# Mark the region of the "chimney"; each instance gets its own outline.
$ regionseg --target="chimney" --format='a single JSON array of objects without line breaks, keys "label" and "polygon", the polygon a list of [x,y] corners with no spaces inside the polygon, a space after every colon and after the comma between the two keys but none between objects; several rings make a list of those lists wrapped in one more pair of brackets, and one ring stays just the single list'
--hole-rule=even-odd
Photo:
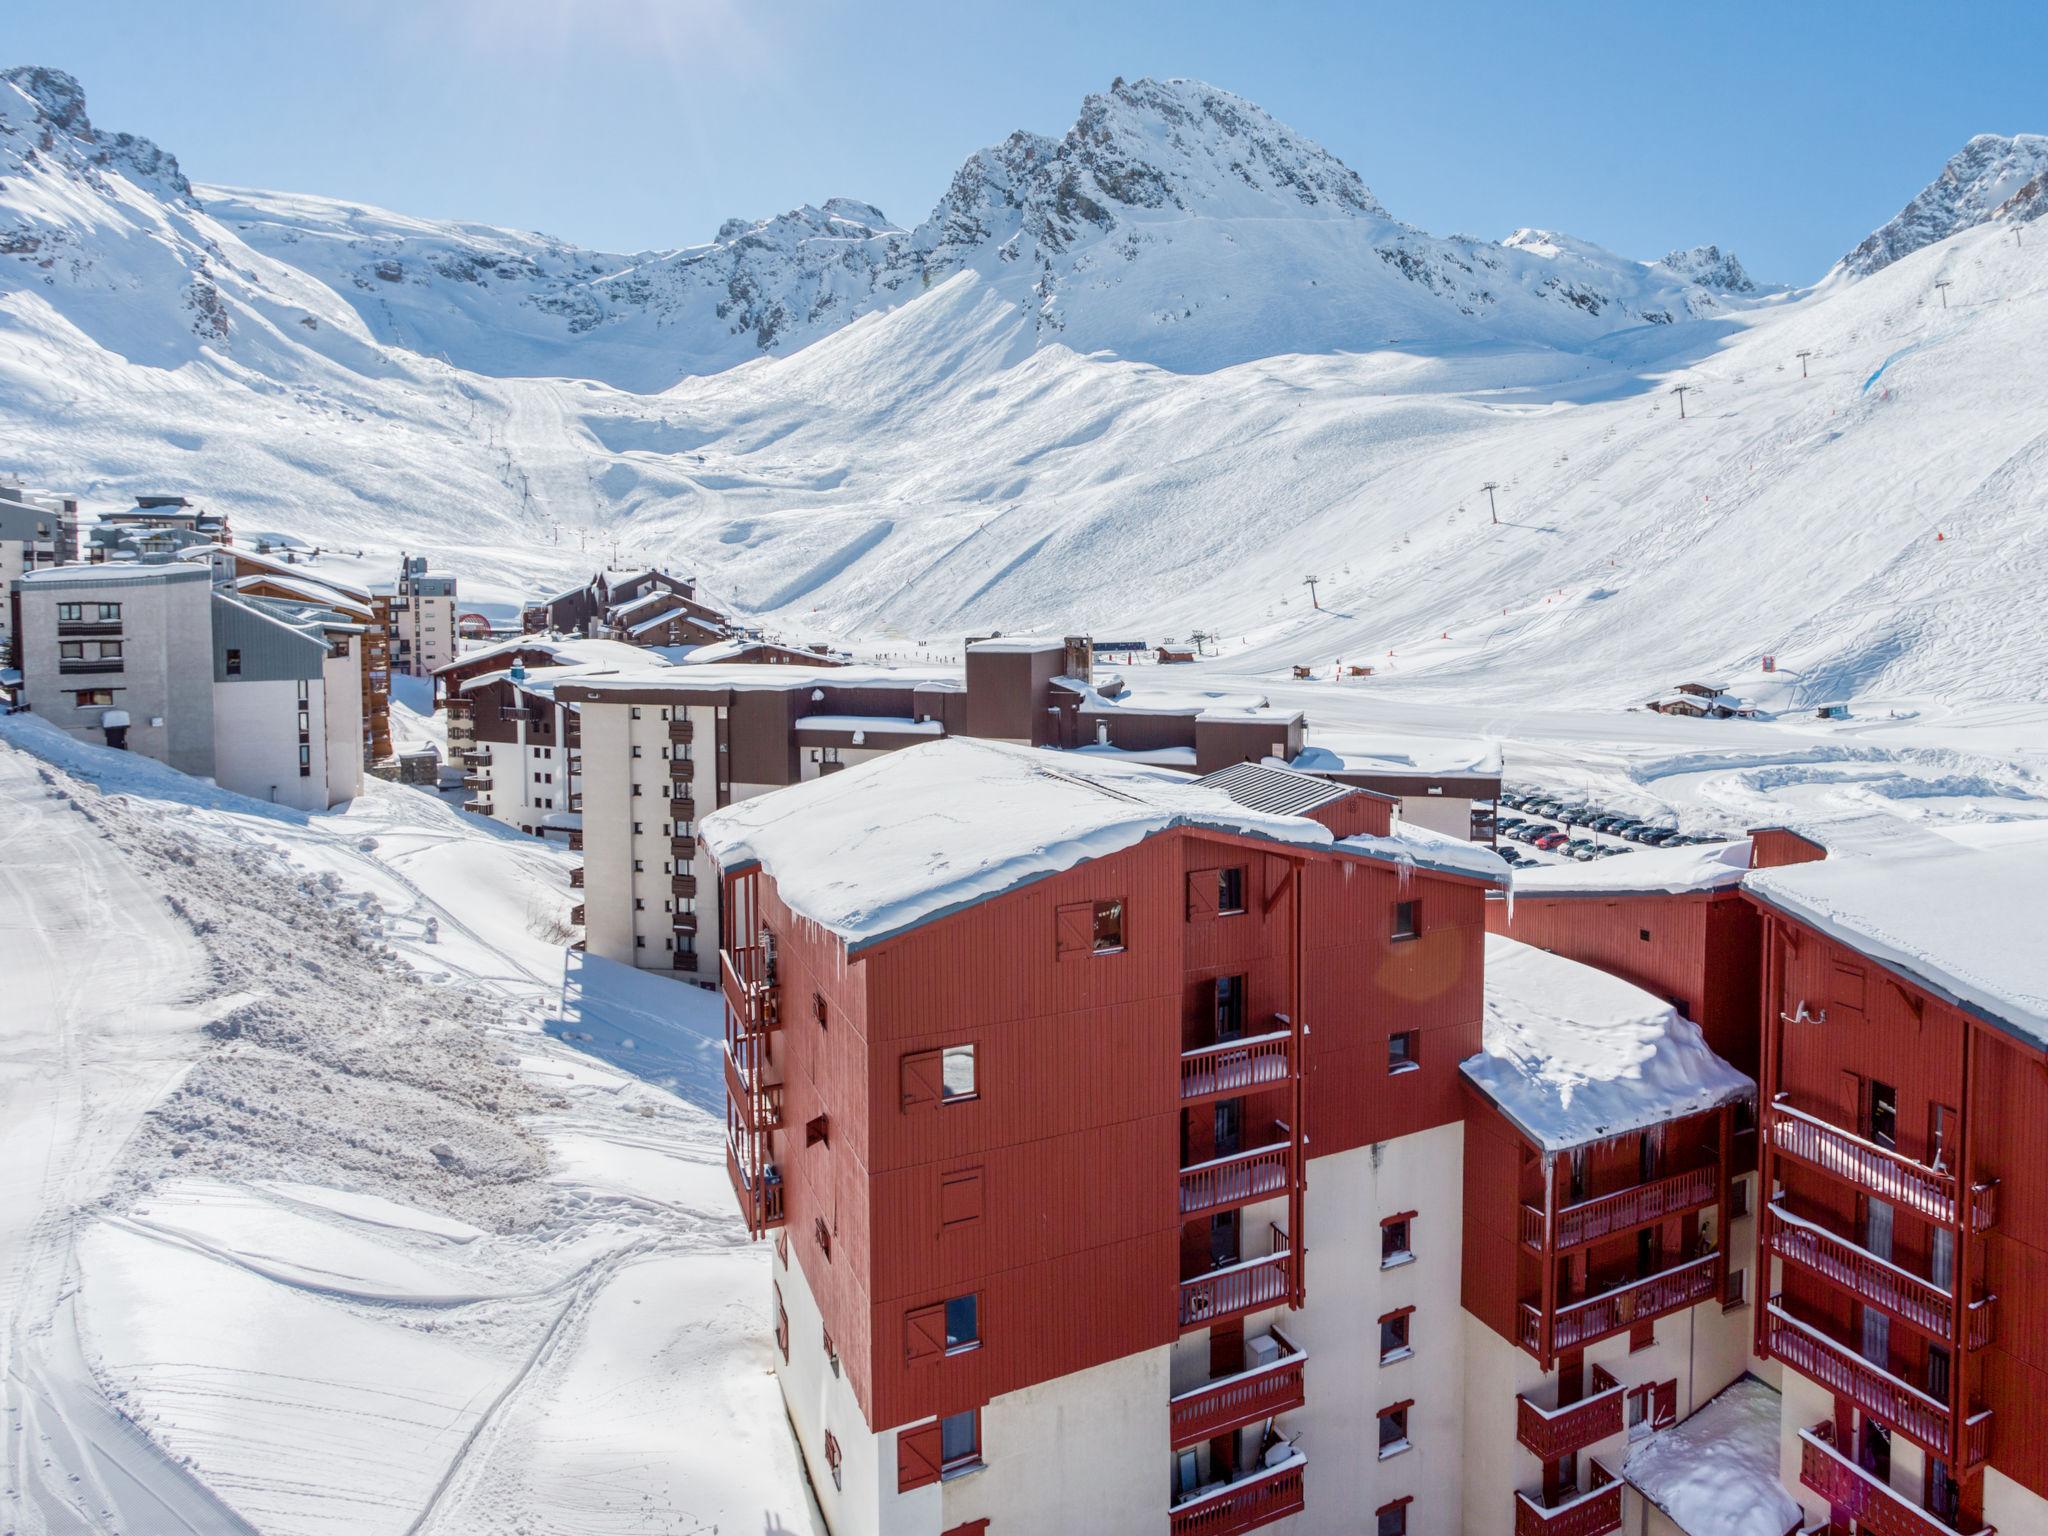
[{"label": "chimney", "polygon": [[1064,675],[1092,685],[1092,636],[1069,636],[1064,638],[1065,652]]}]

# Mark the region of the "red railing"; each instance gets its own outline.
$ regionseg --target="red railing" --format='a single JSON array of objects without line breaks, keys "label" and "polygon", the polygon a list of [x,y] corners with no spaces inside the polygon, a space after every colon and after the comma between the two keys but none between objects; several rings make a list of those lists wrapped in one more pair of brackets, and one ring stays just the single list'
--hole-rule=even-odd
[{"label": "red railing", "polygon": [[1862,1409],[1939,1457],[1950,1456],[1950,1413],[1947,1406],[1859,1356],[1847,1346],[1787,1314],[1776,1297],[1767,1306],[1764,1343],[1770,1354],[1825,1387],[1856,1402]]},{"label": "red railing", "polygon": [[1989,1409],[1977,1409],[1967,1417],[1964,1424],[1962,1453],[1958,1460],[1966,1472],[1974,1470],[1988,1461],[1991,1441],[1992,1415]]},{"label": "red railing", "polygon": [[758,944],[729,947],[721,950],[721,979],[724,996],[733,1016],[747,1029],[772,1027],[774,1020],[769,988],[766,984],[766,963],[762,947]]},{"label": "red railing", "polygon": [[1243,1203],[1286,1191],[1290,1182],[1293,1146],[1291,1141],[1209,1161],[1179,1171],[1180,1214],[1190,1216]]},{"label": "red railing", "polygon": [[747,1048],[759,1044],[759,1037],[752,1037],[735,1047],[730,1045],[723,1054],[728,1099],[750,1131],[765,1131],[780,1128],[783,1087],[782,1083],[764,1083],[759,1080],[759,1052]]},{"label": "red railing", "polygon": [[1598,1461],[1591,1462],[1591,1487],[1587,1492],[1563,1499],[1547,1509],[1537,1497],[1518,1490],[1515,1496],[1515,1536],[1602,1536],[1621,1528],[1623,1515],[1622,1484]]},{"label": "red railing", "polygon": [[1540,1253],[1544,1247],[1544,1212],[1537,1207],[1524,1203],[1520,1207],[1520,1241],[1530,1251]]},{"label": "red railing", "polygon": [[1954,1299],[1938,1286],[1788,1211],[1780,1202],[1772,1202],[1764,1216],[1767,1250],[1844,1288],[1860,1299],[1945,1342],[1951,1335]]},{"label": "red railing", "polygon": [[1304,1406],[1303,1367],[1307,1356],[1298,1350],[1275,1362],[1211,1382],[1170,1399],[1172,1446],[1177,1449]]},{"label": "red railing", "polygon": [[[1954,1226],[1957,1221],[1957,1180],[1953,1174],[1915,1161],[1796,1108],[1781,1099],[1769,1106],[1765,1129],[1779,1154],[1837,1177],[1866,1192],[1913,1211],[1931,1221]],[[1984,1185],[1972,1191],[1971,1212],[1975,1231],[1988,1229],[1995,1214],[1995,1185]]]},{"label": "red railing", "polygon": [[1288,1462],[1196,1496],[1170,1509],[1171,1536],[1236,1536],[1303,1510],[1303,1473],[1305,1458],[1297,1454]]},{"label": "red railing", "polygon": [[[1841,1453],[1834,1443],[1833,1424],[1824,1422],[1800,1431],[1801,1448],[1800,1483],[1826,1500],[1832,1519],[1841,1522],[1855,1521],[1859,1530],[1875,1536],[1955,1536],[1955,1528],[1907,1498]],[[1976,1536],[1996,1536],[1992,1527],[1982,1527]]]},{"label": "red railing", "polygon": [[1595,1365],[1593,1372],[1594,1393],[1576,1402],[1561,1407],[1545,1407],[1522,1393],[1517,1398],[1517,1441],[1543,1461],[1554,1461],[1623,1431],[1623,1386],[1602,1368]]},{"label": "red railing", "polygon": [[1966,1310],[1966,1338],[1967,1348],[1974,1351],[1989,1346],[1993,1336],[1993,1315],[1997,1298],[1995,1293],[1981,1297],[1969,1303]]},{"label": "red railing", "polygon": [[[1555,1215],[1553,1245],[1558,1250],[1568,1249],[1712,1203],[1719,1198],[1720,1176],[1719,1164],[1709,1164],[1561,1208]],[[1528,1241],[1525,1215],[1524,1242]],[[1538,1211],[1539,1245],[1541,1216]]]},{"label": "red railing", "polygon": [[1286,1304],[1292,1292],[1292,1255],[1285,1250],[1262,1258],[1245,1260],[1180,1282],[1178,1311],[1180,1328],[1211,1325],[1261,1308]]},{"label": "red railing", "polygon": [[770,1228],[782,1225],[785,1220],[783,1187],[779,1181],[769,1179],[764,1175],[751,1179],[743,1166],[738,1151],[728,1139],[728,1175],[750,1230],[757,1235]]},{"label": "red railing", "polygon": [[1183,1102],[1236,1093],[1286,1080],[1291,1074],[1291,1031],[1280,1031],[1242,1040],[1201,1047],[1182,1053],[1180,1066],[1181,1098]]},{"label": "red railing", "polygon": [[1557,1307],[1553,1321],[1552,1352],[1576,1348],[1707,1298],[1715,1292],[1720,1256],[1711,1252],[1692,1261],[1596,1295]]}]

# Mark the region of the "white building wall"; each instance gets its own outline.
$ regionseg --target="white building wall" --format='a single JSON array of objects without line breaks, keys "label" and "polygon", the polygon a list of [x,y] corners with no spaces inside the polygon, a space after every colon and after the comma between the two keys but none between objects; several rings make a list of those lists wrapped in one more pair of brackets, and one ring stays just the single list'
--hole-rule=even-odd
[{"label": "white building wall", "polygon": [[228,680],[214,683],[214,779],[223,788],[258,799],[304,811],[323,811],[329,806],[325,769],[327,746],[322,685],[308,682],[305,705],[313,773],[301,775],[299,757],[300,681],[290,679],[269,680]]},{"label": "white building wall", "polygon": [[2048,1501],[2002,1474],[1994,1467],[1984,1472],[1984,1522],[2002,1533],[2048,1532]]},{"label": "white building wall", "polygon": [[348,655],[324,659],[320,692],[323,713],[325,794],[329,807],[352,799],[361,793],[364,774],[362,744],[364,715],[361,668],[357,649],[364,637],[350,635]]},{"label": "white building wall", "polygon": [[1402,795],[1400,805],[1400,821],[1465,840],[1470,840],[1472,802],[1469,798],[1420,795]]},{"label": "white building wall", "polygon": [[[1303,1515],[1274,1529],[1347,1536],[1367,1528],[1374,1511],[1402,1495],[1414,1497],[1408,1515],[1411,1536],[1457,1536],[1466,1529],[1462,1495],[1466,1436],[1460,1390],[1465,1370],[1465,1315],[1461,1306],[1463,1125],[1455,1123],[1310,1162],[1306,1198],[1307,1306],[1274,1321],[1307,1355],[1299,1448],[1306,1456]],[[1381,1268],[1381,1220],[1413,1210],[1412,1262]],[[1412,1306],[1410,1356],[1382,1365],[1379,1347],[1379,1319],[1403,1306]],[[1381,1460],[1378,1454],[1378,1410],[1409,1399],[1409,1449]]]}]

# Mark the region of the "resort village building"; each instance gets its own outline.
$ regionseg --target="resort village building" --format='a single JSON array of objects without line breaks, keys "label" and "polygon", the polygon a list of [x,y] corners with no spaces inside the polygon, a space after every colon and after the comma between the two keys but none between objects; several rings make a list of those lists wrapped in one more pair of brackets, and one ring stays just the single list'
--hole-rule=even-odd
[{"label": "resort village building", "polygon": [[[70,563],[77,559],[78,509],[77,501],[0,483],[0,595],[8,592],[14,580],[30,572]],[[13,604],[0,600],[0,669],[18,665],[14,652]]]},{"label": "resort village building", "polygon": [[454,577],[429,574],[426,557],[401,556],[399,579],[389,587],[372,587],[372,595],[387,598],[389,663],[396,672],[410,676],[428,677],[457,657],[457,583]]}]

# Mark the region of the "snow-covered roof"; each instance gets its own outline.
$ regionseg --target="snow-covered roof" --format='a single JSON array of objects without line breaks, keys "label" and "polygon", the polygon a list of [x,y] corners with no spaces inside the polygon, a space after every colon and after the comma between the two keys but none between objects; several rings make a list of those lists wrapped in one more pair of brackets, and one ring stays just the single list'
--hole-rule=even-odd
[{"label": "snow-covered roof", "polygon": [[623,622],[627,616],[656,602],[665,599],[672,600],[676,607],[680,607],[683,601],[675,594],[664,588],[657,588],[652,591],[618,606],[614,609],[613,616],[615,621]]},{"label": "snow-covered roof", "polygon": [[1689,1536],[1782,1536],[1802,1521],[1802,1510],[1780,1481],[1781,1394],[1760,1380],[1746,1374],[1684,1420],[1635,1445],[1621,1468],[1622,1476]]},{"label": "snow-covered roof", "polygon": [[1104,744],[1092,743],[1072,750],[1077,753],[1098,756],[1132,762],[1192,769],[1197,765],[1196,749],[1190,746],[1171,746],[1141,749],[1137,748],[1128,749]]},{"label": "snow-covered roof", "polygon": [[1548,863],[1516,870],[1513,885],[1518,894],[1534,897],[1567,896],[1610,896],[1632,893],[1682,893],[1730,888],[1740,884],[1750,865],[1751,842],[1746,838],[1732,842],[1634,850],[1623,856],[1586,863]]},{"label": "snow-covered roof", "polygon": [[307,562],[289,562],[239,546],[231,547],[215,544],[190,547],[179,552],[179,559],[191,561],[209,561],[217,552],[232,555],[235,560],[275,573],[317,583],[358,601],[367,601],[373,594],[369,587],[330,576],[323,567],[316,567]]},{"label": "snow-covered roof", "polygon": [[1930,990],[2014,1030],[2033,1042],[2048,1044],[2048,944],[2042,943],[2041,914],[2048,909],[2048,864],[2031,840],[2016,840],[2001,846],[1971,847],[1896,822],[1896,836],[1886,838],[1858,822],[1839,840],[1823,827],[1802,833],[1830,849],[1825,860],[1751,872],[1744,888],[1773,906],[1926,985]]},{"label": "snow-covered roof", "polygon": [[40,587],[117,580],[131,583],[141,579],[172,580],[187,579],[195,573],[202,579],[207,578],[205,570],[175,562],[124,562],[120,563],[73,563],[31,571],[15,578],[18,583]]},{"label": "snow-covered roof", "polygon": [[435,674],[523,650],[544,652],[550,655],[566,655],[566,643],[538,635],[522,635],[464,650],[453,660],[432,669]]},{"label": "snow-covered roof", "polygon": [[1040,653],[1050,651],[1065,651],[1064,640],[1047,637],[1001,637],[971,642],[968,648],[971,652],[992,653]]},{"label": "snow-covered roof", "polygon": [[1461,1064],[1462,1071],[1518,1128],[1547,1151],[1560,1152],[1754,1095],[1755,1083],[1710,1050],[1699,1027],[1654,995],[1605,971],[1490,933],[1485,942],[1484,1049]]},{"label": "snow-covered roof", "polygon": [[1513,874],[1507,862],[1488,846],[1414,824],[1401,823],[1386,835],[1359,834],[1342,839],[1335,845],[1340,852],[1438,873],[1482,880],[1505,887]]},{"label": "snow-covered roof", "polygon": [[1304,818],[1257,813],[1175,772],[1105,759],[953,737],[930,742],[716,811],[701,823],[704,840],[724,868],[758,865],[769,872],[789,909],[837,934],[854,953],[957,911],[1126,848],[1174,827],[1191,827],[1303,846],[1331,846],[1329,830]]},{"label": "snow-covered roof", "polygon": [[[629,690],[748,688],[760,690],[785,690],[801,688],[839,688],[869,686],[912,688],[948,677],[948,673],[868,667],[762,663],[716,663],[700,666],[692,662],[686,677],[675,672],[606,679],[606,686]],[[650,654],[647,648],[619,646],[644,659]]]},{"label": "snow-covered roof", "polygon": [[920,720],[904,717],[844,715],[811,715],[799,718],[795,723],[796,730],[930,736],[935,737],[944,735],[944,724],[936,720]]},{"label": "snow-covered roof", "polygon": [[374,611],[366,601],[359,601],[345,595],[337,588],[321,580],[304,578],[279,571],[267,571],[261,573],[239,577],[235,584],[238,591],[246,591],[260,585],[267,585],[283,589],[306,601],[352,615],[367,621],[374,619]]},{"label": "snow-covered roof", "polygon": [[1239,803],[1259,810],[1298,815],[1361,791],[1283,767],[1240,762],[1201,777],[1197,782],[1223,790]]},{"label": "snow-covered roof", "polygon": [[1451,737],[1394,736],[1376,732],[1369,736],[1341,736],[1318,730],[1316,744],[1305,747],[1293,760],[1290,766],[1304,772],[1497,777],[1503,772],[1499,742]]}]

